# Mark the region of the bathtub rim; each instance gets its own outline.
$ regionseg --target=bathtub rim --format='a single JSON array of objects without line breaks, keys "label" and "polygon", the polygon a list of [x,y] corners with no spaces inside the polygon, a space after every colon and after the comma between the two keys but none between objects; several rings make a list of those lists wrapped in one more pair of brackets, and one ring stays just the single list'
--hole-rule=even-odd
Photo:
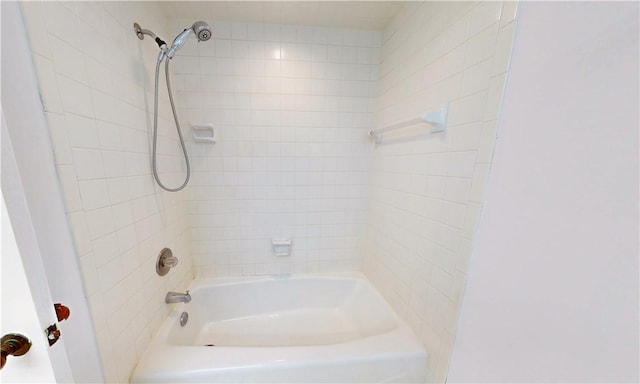
[{"label": "bathtub rim", "polygon": [[[213,284],[218,285],[231,285],[246,284],[265,281],[276,281],[295,280],[310,279],[319,280],[323,279],[342,280],[356,280],[361,281],[371,286],[376,293],[381,296],[387,305],[386,301],[364,274],[360,272],[341,272],[319,273],[296,273],[280,275],[281,274],[267,275],[245,276],[211,277],[213,278],[194,278],[190,283],[188,289],[194,291],[199,288]],[[184,303],[177,303],[176,306],[180,305]],[[392,311],[394,309],[390,307]]]}]

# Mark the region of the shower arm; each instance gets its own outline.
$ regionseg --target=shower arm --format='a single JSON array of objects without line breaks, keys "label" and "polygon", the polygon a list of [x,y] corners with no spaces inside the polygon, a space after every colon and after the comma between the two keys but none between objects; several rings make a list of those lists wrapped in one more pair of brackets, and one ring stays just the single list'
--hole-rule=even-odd
[{"label": "shower arm", "polygon": [[156,34],[151,31],[147,29],[142,29],[138,23],[134,23],[134,30],[137,36],[140,40],[144,40],[144,35],[148,35],[153,38],[159,47],[161,52],[158,57],[158,61],[162,61],[168,49],[166,42],[159,38]]}]

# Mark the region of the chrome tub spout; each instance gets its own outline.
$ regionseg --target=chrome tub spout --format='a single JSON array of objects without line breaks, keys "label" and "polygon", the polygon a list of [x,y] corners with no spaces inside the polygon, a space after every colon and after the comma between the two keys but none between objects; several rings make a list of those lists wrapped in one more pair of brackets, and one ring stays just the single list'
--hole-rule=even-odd
[{"label": "chrome tub spout", "polygon": [[182,302],[187,303],[191,301],[191,297],[188,290],[187,289],[186,293],[172,292],[168,292],[165,299],[165,302],[169,304],[172,303],[177,303]]}]

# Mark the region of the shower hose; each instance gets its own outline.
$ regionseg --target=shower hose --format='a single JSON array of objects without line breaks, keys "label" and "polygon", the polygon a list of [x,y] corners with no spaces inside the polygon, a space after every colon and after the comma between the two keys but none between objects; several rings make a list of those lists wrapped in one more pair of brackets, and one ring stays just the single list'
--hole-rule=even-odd
[{"label": "shower hose", "polygon": [[182,185],[176,188],[168,188],[160,181],[157,170],[157,151],[158,129],[158,83],[161,60],[157,61],[155,73],[155,86],[154,109],[153,149],[152,150],[152,171],[154,178],[160,187],[166,191],[171,192],[178,192],[185,188],[189,181],[190,177],[190,167],[189,160],[179,122],[172,94],[169,70],[169,64],[170,60],[168,57],[165,62],[165,73],[168,92],[170,102],[180,143],[186,164],[186,176]]}]

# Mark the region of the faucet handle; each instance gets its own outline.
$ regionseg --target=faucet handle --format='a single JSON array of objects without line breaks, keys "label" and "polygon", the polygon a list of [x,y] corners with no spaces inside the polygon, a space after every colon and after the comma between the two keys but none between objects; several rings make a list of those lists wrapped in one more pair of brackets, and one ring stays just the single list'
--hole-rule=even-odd
[{"label": "faucet handle", "polygon": [[178,259],[174,256],[170,256],[162,259],[161,261],[163,265],[164,266],[172,268],[178,265]]},{"label": "faucet handle", "polygon": [[160,253],[157,260],[156,265],[156,271],[158,275],[163,276],[169,272],[170,268],[174,267],[178,265],[178,259],[173,255],[172,251],[168,248],[164,248]]}]

